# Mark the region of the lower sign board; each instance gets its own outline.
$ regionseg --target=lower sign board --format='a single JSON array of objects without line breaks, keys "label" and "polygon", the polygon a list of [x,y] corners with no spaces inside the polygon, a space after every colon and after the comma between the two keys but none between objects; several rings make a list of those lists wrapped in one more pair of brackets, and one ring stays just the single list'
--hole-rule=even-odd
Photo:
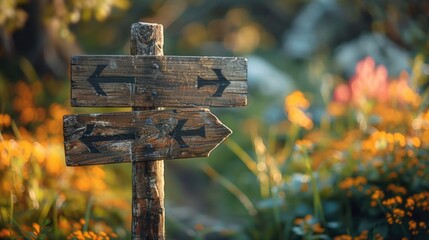
[{"label": "lower sign board", "polygon": [[233,132],[218,120],[208,109],[196,108],[189,109],[142,111],[96,114],[81,114],[64,116],[64,136],[66,160],[66,165],[71,166],[105,164],[123,162],[146,161],[161,159],[172,159],[202,157],[208,156],[211,151]]}]

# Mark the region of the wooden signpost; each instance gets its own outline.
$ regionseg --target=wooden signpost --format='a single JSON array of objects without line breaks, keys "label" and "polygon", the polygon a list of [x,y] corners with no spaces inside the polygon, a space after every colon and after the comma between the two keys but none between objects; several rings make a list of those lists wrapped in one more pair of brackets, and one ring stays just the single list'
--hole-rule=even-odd
[{"label": "wooden signpost", "polygon": [[[203,107],[216,106],[221,107],[244,106],[247,100],[247,62],[245,58],[222,57],[196,57],[162,56],[162,26],[157,24],[134,23],[131,30],[131,52],[134,56],[75,56],[71,58],[71,106],[106,107],[132,106],[134,111],[99,114],[81,114],[64,116],[64,134],[66,161],[67,166],[80,166],[126,162],[133,162],[133,222],[132,231],[133,239],[165,239],[164,222],[164,200],[163,159],[174,159],[200,157],[206,157],[218,145],[231,134],[230,130],[224,125],[207,109],[194,107]],[[172,110],[156,110],[157,107],[186,107]]]}]

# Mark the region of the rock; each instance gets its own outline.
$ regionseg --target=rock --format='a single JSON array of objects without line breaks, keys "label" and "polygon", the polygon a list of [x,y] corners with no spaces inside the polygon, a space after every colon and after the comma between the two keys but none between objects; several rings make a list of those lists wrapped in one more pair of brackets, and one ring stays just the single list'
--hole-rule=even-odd
[{"label": "rock", "polygon": [[278,95],[279,96],[284,96],[292,91],[295,87],[293,83],[292,77],[281,71],[275,67],[267,61],[262,58],[255,56],[249,56],[248,59],[248,84],[250,89],[258,89],[263,95],[268,96]]},{"label": "rock", "polygon": [[310,58],[315,51],[321,46],[332,43],[337,38],[341,38],[341,34],[346,32],[346,16],[342,15],[342,10],[335,0],[315,0],[306,5],[294,20],[290,29],[290,30],[285,33],[283,48],[288,55],[293,58],[304,59]]}]

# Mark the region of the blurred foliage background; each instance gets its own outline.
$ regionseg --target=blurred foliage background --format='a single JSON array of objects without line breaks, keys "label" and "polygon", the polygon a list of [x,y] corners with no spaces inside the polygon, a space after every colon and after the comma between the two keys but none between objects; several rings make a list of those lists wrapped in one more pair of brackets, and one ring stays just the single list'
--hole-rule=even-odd
[{"label": "blurred foliage background", "polygon": [[130,237],[131,166],[127,164],[74,168],[65,168],[62,140],[62,115],[73,113],[127,110],[123,109],[71,109],[69,102],[68,66],[70,56],[77,54],[129,54],[130,25],[138,20],[163,24],[165,38],[164,55],[193,55],[244,56],[248,58],[248,106],[240,109],[211,109],[234,133],[230,139],[216,149],[210,158],[166,161],[166,212],[167,236],[172,239],[350,239],[428,238],[428,201],[427,138],[428,120],[426,94],[428,86],[429,22],[429,2],[417,0],[291,0],[287,1],[235,0],[161,0],[143,1],[121,0],[71,0],[1,0],[0,8],[0,238],[59,239],[125,239]]}]

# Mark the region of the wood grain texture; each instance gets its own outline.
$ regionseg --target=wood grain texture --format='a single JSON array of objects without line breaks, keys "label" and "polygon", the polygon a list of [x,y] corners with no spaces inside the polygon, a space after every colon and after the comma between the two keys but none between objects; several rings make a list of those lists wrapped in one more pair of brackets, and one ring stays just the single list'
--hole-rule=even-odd
[{"label": "wood grain texture", "polygon": [[207,157],[213,149],[231,134],[230,130],[224,125],[207,109],[185,108],[186,109],[141,111],[95,114],[80,114],[64,116],[64,134],[66,161],[68,166],[103,164],[126,162],[133,162],[150,161],[160,159],[172,159],[202,157]]},{"label": "wood grain texture", "polygon": [[71,92],[72,106],[123,106],[146,107],[188,107],[199,106],[228,107],[245,106],[247,102],[247,62],[246,58],[228,57],[194,57],[172,56],[74,56],[71,60]]},{"label": "wood grain texture", "polygon": [[[165,240],[165,215],[164,200],[165,196],[164,187],[165,183],[164,178],[164,160],[156,160],[158,161],[140,162],[132,161],[132,238],[136,240],[150,239]],[[131,34],[130,49],[131,55],[163,55],[163,26],[160,24],[155,24],[139,22],[131,25]],[[143,108],[133,107],[133,111],[156,109],[154,108]]]}]

